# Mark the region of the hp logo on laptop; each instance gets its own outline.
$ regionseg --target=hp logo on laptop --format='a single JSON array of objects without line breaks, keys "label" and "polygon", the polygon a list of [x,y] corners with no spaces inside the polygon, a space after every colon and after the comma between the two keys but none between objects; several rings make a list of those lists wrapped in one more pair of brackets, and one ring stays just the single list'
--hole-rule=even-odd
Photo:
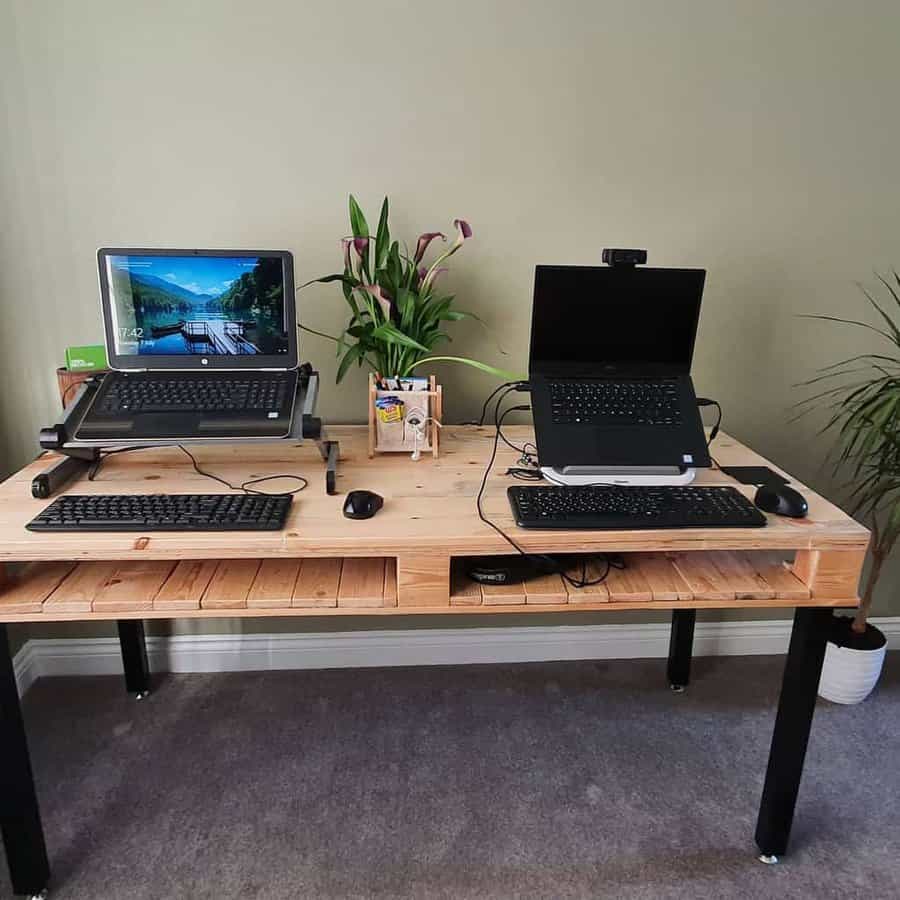
[{"label": "hp logo on laptop", "polygon": [[208,365],[208,359],[206,358],[202,358],[201,361],[201,365],[205,366]]}]

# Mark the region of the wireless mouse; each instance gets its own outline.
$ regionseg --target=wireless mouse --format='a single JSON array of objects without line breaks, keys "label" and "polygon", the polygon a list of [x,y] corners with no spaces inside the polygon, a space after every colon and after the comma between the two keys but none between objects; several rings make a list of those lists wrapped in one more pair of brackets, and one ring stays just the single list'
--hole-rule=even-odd
[{"label": "wireless mouse", "polygon": [[364,519],[371,518],[382,508],[384,501],[382,497],[376,493],[366,490],[356,490],[348,493],[343,506],[343,513],[345,517],[353,519]]},{"label": "wireless mouse", "polygon": [[779,515],[797,518],[805,517],[808,512],[808,504],[805,498],[796,490],[785,484],[765,484],[759,487],[754,498],[755,505],[761,510]]}]

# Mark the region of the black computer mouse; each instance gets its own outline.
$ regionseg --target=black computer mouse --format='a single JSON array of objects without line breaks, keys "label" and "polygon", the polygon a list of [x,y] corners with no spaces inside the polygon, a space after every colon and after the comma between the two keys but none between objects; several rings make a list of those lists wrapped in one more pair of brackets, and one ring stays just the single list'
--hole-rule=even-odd
[{"label": "black computer mouse", "polygon": [[781,484],[765,484],[759,487],[754,498],[755,505],[761,510],[779,515],[797,518],[805,517],[808,512],[808,504],[805,498],[796,490],[787,485]]},{"label": "black computer mouse", "polygon": [[354,519],[366,519],[374,516],[382,508],[384,501],[382,497],[376,493],[366,490],[354,490],[347,494],[343,508],[344,517]]}]

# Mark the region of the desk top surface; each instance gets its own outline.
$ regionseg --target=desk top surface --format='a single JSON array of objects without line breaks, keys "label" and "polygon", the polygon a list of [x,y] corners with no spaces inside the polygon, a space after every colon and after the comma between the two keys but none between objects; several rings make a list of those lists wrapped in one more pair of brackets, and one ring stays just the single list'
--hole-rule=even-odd
[{"label": "desk top surface", "polygon": [[[340,440],[341,460],[338,469],[338,497],[324,494],[324,464],[313,444],[250,445],[198,448],[194,451],[202,467],[235,484],[254,477],[290,472],[306,476],[310,485],[295,498],[286,529],[280,532],[154,533],[31,533],[24,525],[51,501],[31,498],[30,480],[53,460],[51,455],[42,456],[0,485],[0,560],[158,559],[401,554],[405,552],[478,553],[509,553],[509,546],[476,516],[475,499],[493,441],[493,429],[450,425],[441,432],[441,456],[413,462],[406,453],[384,454],[368,459],[366,429],[362,425],[329,428],[329,437]],[[540,551],[740,549],[866,549],[869,532],[831,502],[791,479],[809,500],[809,517],[798,520],[768,516],[768,527],[749,529],[694,529],[631,531],[527,531],[516,528],[504,493],[512,481],[502,473],[517,462],[517,454],[501,445],[485,497],[485,513],[527,548]],[[84,478],[69,484],[68,493],[220,493],[228,489],[194,472],[187,457],[175,447],[108,456],[93,483]],[[342,515],[343,496],[352,489],[372,489],[386,498],[383,510],[370,520],[352,521]],[[713,449],[721,465],[774,465],[726,434],[720,434]],[[754,487],[739,485],[719,470],[699,470],[697,484],[732,484],[752,498]],[[532,437],[530,427],[512,426],[503,431],[516,443]],[[292,489],[294,481],[271,482],[267,489]]]}]

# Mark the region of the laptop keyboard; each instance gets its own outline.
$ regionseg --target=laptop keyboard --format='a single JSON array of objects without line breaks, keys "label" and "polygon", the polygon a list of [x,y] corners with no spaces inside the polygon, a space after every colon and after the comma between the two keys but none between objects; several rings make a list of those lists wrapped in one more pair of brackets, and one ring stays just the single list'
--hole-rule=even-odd
[{"label": "laptop keyboard", "polygon": [[596,380],[558,380],[549,382],[553,424],[561,424],[678,426],[682,423],[677,380],[670,379],[619,381]]},{"label": "laptop keyboard", "polygon": [[280,411],[284,405],[289,378],[276,373],[271,376],[261,376],[255,373],[245,376],[186,377],[182,376],[169,378],[130,376],[114,380],[101,398],[100,412],[111,415],[145,413],[190,412],[246,412],[271,413]]}]

